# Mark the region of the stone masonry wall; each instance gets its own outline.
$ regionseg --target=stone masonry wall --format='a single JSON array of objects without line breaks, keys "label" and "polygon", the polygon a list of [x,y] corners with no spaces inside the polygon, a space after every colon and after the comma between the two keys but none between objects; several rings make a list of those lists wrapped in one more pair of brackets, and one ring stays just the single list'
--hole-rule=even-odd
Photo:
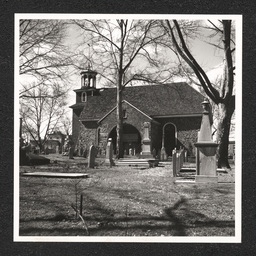
[{"label": "stone masonry wall", "polygon": [[97,132],[97,128],[98,126],[96,122],[80,122],[80,132],[78,137],[77,140],[75,148],[76,153],[81,156],[87,156],[89,149],[91,145],[96,145]]},{"label": "stone masonry wall", "polygon": [[[123,109],[127,110],[126,111],[126,118],[122,119],[124,124],[126,123],[132,125],[139,131],[141,138],[142,139],[143,139],[144,125],[143,127],[144,122],[150,122],[150,119],[146,116],[128,104],[124,102],[123,105]],[[116,125],[116,110],[113,110],[107,117],[101,121],[99,129],[100,129],[99,136],[99,147],[104,149],[106,147],[107,139],[109,134]],[[149,129],[149,135],[151,138],[151,129]]]},{"label": "stone masonry wall", "polygon": [[76,148],[76,146],[80,132],[80,123],[79,118],[73,110],[72,123],[72,140],[74,144],[74,148]]},{"label": "stone masonry wall", "polygon": [[173,123],[176,126],[177,130],[177,143],[176,147],[178,148],[183,147],[188,151],[188,155],[193,156],[195,155],[194,143],[197,142],[198,133],[200,129],[201,123],[201,117],[179,117],[175,118],[169,118],[156,120],[161,123],[161,124],[163,128],[163,125],[169,122]]},{"label": "stone masonry wall", "polygon": [[[126,111],[126,118],[124,118],[123,122],[134,126],[139,132],[142,141],[144,137],[144,122],[150,122],[149,131],[149,137],[152,141],[151,142],[151,151],[155,148],[157,152],[161,149],[162,139],[162,133],[163,125],[169,122],[173,123],[177,129],[177,143],[176,147],[178,148],[182,146],[187,150],[189,155],[194,155],[194,143],[197,142],[197,138],[201,123],[201,117],[183,117],[159,119],[155,120],[158,122],[153,121],[145,115],[128,104],[124,102],[123,107]],[[94,145],[99,148],[100,152],[104,154],[106,147],[109,134],[116,125],[116,110],[114,110],[99,123],[101,124],[97,124],[97,122],[87,122],[81,123],[78,118],[74,113],[73,116],[73,140],[75,144],[75,150],[85,149],[89,149],[90,145]],[[156,123],[159,122],[160,124]]]}]

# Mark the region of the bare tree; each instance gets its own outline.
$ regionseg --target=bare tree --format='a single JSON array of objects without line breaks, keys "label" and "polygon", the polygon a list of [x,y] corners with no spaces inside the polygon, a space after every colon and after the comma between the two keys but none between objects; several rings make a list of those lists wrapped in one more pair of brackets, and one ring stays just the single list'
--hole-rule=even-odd
[{"label": "bare tree", "polygon": [[217,129],[217,142],[219,143],[218,152],[218,167],[226,167],[230,168],[228,161],[228,148],[231,119],[235,109],[235,97],[233,93],[234,83],[234,71],[235,67],[233,61],[233,57],[235,46],[232,36],[232,20],[220,20],[218,26],[211,21],[211,30],[217,35],[219,35],[219,43],[213,45],[217,48],[223,50],[224,68],[223,73],[223,77],[220,84],[217,86],[212,83],[206,73],[193,56],[187,45],[185,38],[186,34],[183,32],[185,31],[177,20],[171,20],[173,21],[166,20],[163,25],[166,27],[174,45],[178,55],[185,61],[196,76],[205,93],[210,99],[213,102],[218,106],[218,111],[219,117]]},{"label": "bare tree", "polygon": [[42,151],[45,141],[46,143],[48,132],[53,129],[57,126],[61,117],[65,114],[65,110],[64,106],[66,105],[65,98],[65,92],[61,92],[61,87],[57,84],[51,84],[51,86],[42,83],[34,88],[29,90],[26,95],[21,102],[20,109],[21,116],[23,120],[23,126],[25,131],[30,134],[30,137],[34,139]]},{"label": "bare tree", "polygon": [[58,126],[59,130],[64,132],[65,135],[70,135],[72,130],[72,121],[68,115],[63,115],[61,118],[61,119]]},{"label": "bare tree", "polygon": [[67,43],[67,22],[64,20],[27,19],[26,19],[20,20],[19,41],[19,50],[20,100],[20,113],[23,120],[23,130],[30,134],[30,137],[38,142],[38,146],[42,149],[47,137],[46,136],[48,132],[58,126],[66,107],[65,96],[68,92],[69,88],[69,77],[72,71],[70,68],[72,65],[72,55],[69,51],[69,47]]},{"label": "bare tree", "polygon": [[[46,82],[61,82],[64,84],[69,75],[68,68],[72,63],[72,59],[66,44],[65,46],[66,30],[66,25],[65,21],[55,20],[41,20],[32,19],[28,20],[20,20],[19,47],[19,71],[21,83],[20,96],[21,98],[28,91],[39,85]],[[35,82],[32,85],[31,81]]]},{"label": "bare tree", "polygon": [[119,19],[117,20],[93,20],[73,21],[82,29],[84,36],[84,40],[82,41],[83,51],[88,47],[90,51],[86,57],[93,61],[94,68],[99,66],[100,74],[105,80],[107,85],[116,86],[117,90],[117,158],[123,157],[123,145],[122,141],[123,127],[122,107],[123,91],[128,84],[135,80],[153,82],[157,80],[166,79],[166,74],[167,70],[157,68],[159,64],[166,61],[162,52],[157,49],[161,46],[159,43],[167,31],[162,30],[159,34],[159,25],[157,21],[149,20],[127,20]]}]

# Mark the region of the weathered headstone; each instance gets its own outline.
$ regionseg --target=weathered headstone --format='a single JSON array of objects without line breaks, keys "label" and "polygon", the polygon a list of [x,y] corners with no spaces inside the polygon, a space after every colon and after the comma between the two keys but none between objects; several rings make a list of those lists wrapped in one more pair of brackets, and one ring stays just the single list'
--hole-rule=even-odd
[{"label": "weathered headstone", "polygon": [[83,147],[80,147],[79,150],[79,156],[81,156],[82,158],[83,154]]},{"label": "weathered headstone", "polygon": [[202,104],[204,109],[202,119],[200,131],[198,137],[198,141],[195,145],[196,149],[196,161],[197,159],[196,168],[197,169],[196,174],[195,182],[218,182],[216,162],[216,152],[218,144],[212,141],[211,129],[212,123],[212,116],[210,112],[210,104],[207,98]]},{"label": "weathered headstone", "polygon": [[83,157],[86,158],[88,153],[88,149],[86,147],[83,152]]},{"label": "weathered headstone", "polygon": [[168,157],[166,153],[166,151],[164,147],[162,147],[161,150],[161,160],[167,160],[168,158]]},{"label": "weathered headstone", "polygon": [[68,150],[69,159],[73,159],[73,148],[70,146]]},{"label": "weathered headstone", "polygon": [[113,149],[112,138],[109,138],[108,141],[106,151],[106,156],[105,163],[106,165],[111,167],[114,166],[113,155]]},{"label": "weathered headstone", "polygon": [[152,151],[152,154],[155,159],[156,157],[156,151],[155,147]]},{"label": "weathered headstone", "polygon": [[95,166],[95,160],[97,153],[97,148],[96,150],[95,146],[91,145],[89,150],[88,163],[88,168],[94,168]]},{"label": "weathered headstone", "polygon": [[184,155],[184,162],[188,162],[188,157],[187,150],[185,150]]}]

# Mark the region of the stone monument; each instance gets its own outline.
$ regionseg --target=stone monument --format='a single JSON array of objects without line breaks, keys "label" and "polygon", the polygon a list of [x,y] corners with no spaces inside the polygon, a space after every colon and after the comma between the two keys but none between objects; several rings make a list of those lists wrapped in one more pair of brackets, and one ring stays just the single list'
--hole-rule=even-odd
[{"label": "stone monument", "polygon": [[89,150],[88,163],[88,168],[94,168],[95,166],[95,160],[97,153],[97,148],[96,150],[95,146],[91,145]]},{"label": "stone monument", "polygon": [[115,165],[113,159],[113,149],[112,138],[109,138],[107,143],[106,154],[105,165],[109,166],[111,167]]},{"label": "stone monument", "polygon": [[149,137],[149,129],[150,123],[148,122],[144,122],[144,137],[142,143],[142,148],[141,157],[144,158],[153,158],[153,155],[151,153],[151,141]]},{"label": "stone monument", "polygon": [[211,128],[213,123],[211,110],[209,101],[206,98],[202,104],[203,108],[203,114],[202,119],[201,126],[198,137],[198,141],[195,145],[196,149],[196,173],[195,182],[202,182],[206,183],[211,182],[216,183],[218,182],[216,160],[216,152],[218,144],[212,141],[212,130]]}]

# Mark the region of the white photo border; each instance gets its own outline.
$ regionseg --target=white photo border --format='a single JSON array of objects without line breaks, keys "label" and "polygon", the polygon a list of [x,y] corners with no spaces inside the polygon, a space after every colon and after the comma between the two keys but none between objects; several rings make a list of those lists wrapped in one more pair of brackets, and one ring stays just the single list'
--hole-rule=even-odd
[{"label": "white photo border", "polygon": [[[242,24],[243,18],[241,14],[223,15],[208,14],[198,15],[194,14],[188,15],[180,14],[178,15],[164,14],[79,14],[33,13],[15,13],[15,20],[14,55],[14,141],[14,205],[13,238],[14,242],[109,242],[140,243],[227,243],[241,243],[242,235],[242,186]],[[191,20],[216,18],[221,19],[231,19],[236,21],[236,74],[235,78],[236,90],[235,140],[235,199],[235,236],[229,237],[180,237],[118,237],[112,236],[106,237],[68,236],[19,236],[19,229],[19,147],[19,73],[19,23],[20,19],[86,19],[118,18],[137,19],[191,19]]]}]

